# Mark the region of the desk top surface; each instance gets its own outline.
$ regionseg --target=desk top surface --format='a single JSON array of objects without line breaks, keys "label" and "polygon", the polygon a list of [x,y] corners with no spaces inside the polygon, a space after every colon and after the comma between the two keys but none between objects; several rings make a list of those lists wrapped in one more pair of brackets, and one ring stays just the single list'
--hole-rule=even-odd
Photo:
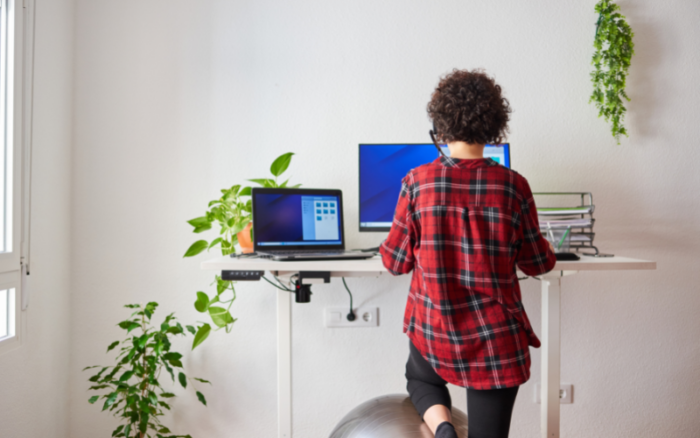
[{"label": "desk top surface", "polygon": [[[319,271],[342,272],[387,272],[378,256],[363,260],[336,260],[314,261],[275,261],[267,259],[239,259],[225,256],[201,262],[201,268],[207,270],[253,270],[276,271]],[[599,258],[582,255],[580,261],[558,261],[553,271],[599,271],[622,270],[656,270],[656,262],[617,256],[606,258]]]}]

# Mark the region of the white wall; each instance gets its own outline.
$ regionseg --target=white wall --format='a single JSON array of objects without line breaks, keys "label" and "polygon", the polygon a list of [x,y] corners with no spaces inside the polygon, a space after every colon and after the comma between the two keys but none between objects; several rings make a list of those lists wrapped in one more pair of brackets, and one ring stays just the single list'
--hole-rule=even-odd
[{"label": "white wall", "polygon": [[68,437],[68,415],[70,354],[70,245],[72,114],[73,43],[73,2],[69,0],[38,1],[36,6],[34,96],[32,229],[31,300],[28,310],[22,313],[24,342],[20,348],[0,356],[0,436],[4,438]]},{"label": "white wall", "polygon": [[[77,438],[107,434],[117,423],[87,402],[85,365],[108,362],[103,349],[119,334],[114,325],[126,313],[118,307],[129,302],[156,300],[188,322],[198,318],[192,307],[196,290],[207,290],[212,274],[199,271],[199,261],[180,258],[195,237],[185,221],[201,214],[220,188],[265,175],[270,161],[282,152],[295,151],[290,176],[308,187],[340,187],[346,195],[346,229],[352,246],[377,245],[383,235],[358,235],[357,230],[357,144],[361,142],[428,142],[425,106],[438,77],[453,68],[485,68],[501,83],[514,109],[511,136],[513,164],[538,191],[584,190],[595,193],[598,238],[602,251],[659,261],[657,272],[583,274],[564,279],[562,380],[575,384],[575,404],[562,406],[562,436],[691,437],[698,431],[700,340],[697,252],[700,248],[697,149],[700,88],[697,84],[700,4],[690,0],[620,2],[637,36],[628,92],[632,98],[627,122],[631,136],[618,147],[588,101],[595,2],[447,1],[242,1],[128,0],[124,2],[77,0],[73,235],[73,295],[70,435]],[[382,327],[368,330],[330,330],[322,327],[322,307],[348,302],[340,283],[317,287],[311,304],[294,306],[294,437],[323,438],[349,409],[372,396],[403,391],[407,341],[400,328],[409,279],[350,279],[358,303],[380,306]],[[190,372],[212,380],[215,386],[204,388],[210,407],[201,407],[191,394],[178,400],[170,422],[177,432],[209,437],[276,436],[275,291],[263,284],[241,284],[233,316],[240,318],[231,334],[217,333],[186,359]],[[532,402],[533,383],[539,380],[539,350],[533,352],[533,379],[523,387],[515,409],[512,437],[537,436],[540,407]],[[536,328],[540,322],[538,282],[523,283],[525,303]],[[456,406],[465,408],[463,392],[454,389]]]}]

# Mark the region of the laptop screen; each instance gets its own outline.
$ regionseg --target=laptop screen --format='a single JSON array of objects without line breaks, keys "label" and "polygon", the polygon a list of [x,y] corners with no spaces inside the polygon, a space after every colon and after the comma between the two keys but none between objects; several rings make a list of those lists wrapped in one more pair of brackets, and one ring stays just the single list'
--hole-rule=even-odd
[{"label": "laptop screen", "polygon": [[343,242],[341,200],[339,191],[317,190],[254,189],[253,194],[254,222],[254,233],[255,245],[261,249],[275,247],[286,247],[341,246]]}]

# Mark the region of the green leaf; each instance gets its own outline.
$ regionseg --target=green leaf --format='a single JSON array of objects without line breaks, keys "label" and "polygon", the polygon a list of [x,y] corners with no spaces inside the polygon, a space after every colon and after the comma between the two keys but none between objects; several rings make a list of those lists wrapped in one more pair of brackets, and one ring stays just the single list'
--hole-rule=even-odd
[{"label": "green leaf", "polygon": [[238,220],[235,224],[231,225],[231,234],[237,234],[243,230],[251,220],[249,217],[245,217],[247,218],[242,218]]},{"label": "green leaf", "polygon": [[207,380],[199,378],[194,378],[194,379],[203,383],[211,384],[211,382]]},{"label": "green leaf", "polygon": [[84,371],[90,369],[97,368],[100,366],[89,366],[82,369],[82,371]]},{"label": "green leaf", "polygon": [[208,224],[203,226],[197,227],[192,231],[195,233],[200,233],[211,229],[212,228],[210,224]]},{"label": "green leaf", "polygon": [[175,377],[172,369],[167,363],[163,363],[164,367],[165,365],[166,370],[171,376],[172,381],[174,382]]},{"label": "green leaf", "polygon": [[174,352],[170,352],[163,355],[163,357],[164,359],[169,360],[178,360],[182,358],[182,356],[180,353]]},{"label": "green leaf", "polygon": [[171,433],[171,431],[166,427],[160,427],[162,428],[158,429],[158,433]]},{"label": "green leaf", "polygon": [[134,322],[132,321],[126,320],[119,323],[118,324],[119,327],[123,329],[128,329],[128,327]]},{"label": "green leaf", "polygon": [[209,244],[208,249],[208,250],[220,243],[223,239],[220,237],[215,239]]},{"label": "green leaf", "polygon": [[186,377],[184,373],[180,372],[178,375],[178,379],[182,387],[185,388],[187,387],[187,381]]},{"label": "green leaf", "polygon": [[199,291],[198,293],[197,291],[197,299],[195,303],[194,304],[195,309],[200,312],[206,312],[209,305],[209,299],[207,294],[203,292]]},{"label": "green leaf", "polygon": [[168,362],[174,367],[184,368],[183,367],[183,365],[181,361],[177,359],[172,359]]},{"label": "green leaf", "polygon": [[203,342],[209,335],[212,327],[208,324],[204,324],[200,327],[199,327],[193,341],[192,350],[193,350]]},{"label": "green leaf", "polygon": [[209,310],[210,315],[214,316],[212,315],[222,314],[226,312],[226,309],[225,309],[221,307],[211,306],[213,307],[209,307],[208,312]]},{"label": "green leaf", "polygon": [[[248,200],[245,204],[243,208],[246,212],[251,213],[252,213],[252,200]],[[251,219],[252,221],[252,218]]]},{"label": "green leaf", "polygon": [[276,177],[277,177],[286,171],[290,164],[291,159],[294,154],[290,152],[282,155],[275,159],[272,164],[270,168],[271,173]]},{"label": "green leaf", "polygon": [[178,324],[178,326],[170,327],[167,331],[168,333],[177,335],[178,334],[182,334],[184,331],[182,327]]},{"label": "green leaf", "polygon": [[119,346],[120,341],[114,341],[113,343],[108,346],[107,351],[108,352],[115,348],[118,344]]},{"label": "green leaf", "polygon": [[120,376],[119,381],[120,382],[125,382],[129,380],[134,374],[135,373],[131,370],[125,372]]},{"label": "green leaf", "polygon": [[175,397],[175,394],[171,393],[164,392],[160,394],[160,396],[166,398],[170,398]]},{"label": "green leaf", "polygon": [[222,280],[221,278],[217,276],[217,295],[219,295],[230,288],[231,282],[226,280]]},{"label": "green leaf", "polygon": [[247,196],[251,196],[252,192],[252,191],[251,187],[245,186],[247,187],[242,188],[239,193],[239,197]]},{"label": "green leaf", "polygon": [[207,405],[206,400],[204,396],[201,392],[197,391],[196,392],[197,398],[198,398],[200,402],[206,406]]},{"label": "green leaf", "polygon": [[196,329],[192,326],[191,325],[187,325],[186,328],[190,333],[194,335],[196,333]]},{"label": "green leaf", "polygon": [[128,327],[127,332],[128,333],[129,333],[133,330],[138,328],[142,326],[141,325],[137,323],[133,323]]},{"label": "green leaf", "polygon": [[218,327],[224,327],[235,322],[235,320],[228,311],[222,308],[223,312],[212,314],[210,313],[212,320]]},{"label": "green leaf", "polygon": [[99,398],[99,396],[95,395],[97,396],[94,396],[90,397],[88,401],[90,404],[94,404]]},{"label": "green leaf", "polygon": [[109,408],[116,401],[118,396],[118,392],[114,392],[110,394],[109,395],[103,406],[102,412],[103,411]]},{"label": "green leaf", "polygon": [[205,240],[199,240],[191,245],[184,255],[183,257],[191,257],[196,255],[207,249],[209,243]]},{"label": "green leaf", "polygon": [[117,436],[122,430],[125,426],[124,425],[120,425],[113,431],[112,436],[113,437]]},{"label": "green leaf", "polygon": [[198,227],[210,225],[211,221],[206,217],[208,216],[203,216],[188,221],[189,224],[196,228]]},{"label": "green leaf", "polygon": [[276,185],[275,184],[274,180],[270,179],[251,179],[248,181],[254,182],[264,187],[273,187]]},{"label": "green leaf", "polygon": [[148,336],[149,335],[145,334],[138,338],[138,340],[137,344],[140,349],[143,349],[148,341]]}]

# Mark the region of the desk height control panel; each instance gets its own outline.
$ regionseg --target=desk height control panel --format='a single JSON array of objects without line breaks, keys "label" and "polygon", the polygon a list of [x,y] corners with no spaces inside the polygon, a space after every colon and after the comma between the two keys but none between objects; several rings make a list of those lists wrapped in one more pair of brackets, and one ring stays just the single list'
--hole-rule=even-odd
[{"label": "desk height control panel", "polygon": [[264,273],[264,271],[258,270],[249,271],[239,270],[222,270],[222,280],[231,281],[259,281]]}]

